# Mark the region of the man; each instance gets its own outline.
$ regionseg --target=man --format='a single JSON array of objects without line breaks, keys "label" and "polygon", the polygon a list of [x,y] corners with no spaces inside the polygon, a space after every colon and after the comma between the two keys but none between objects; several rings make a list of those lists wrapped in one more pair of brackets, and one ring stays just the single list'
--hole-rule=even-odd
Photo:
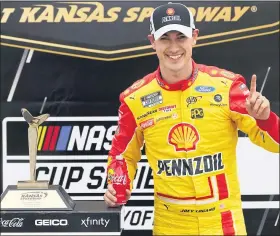
[{"label": "man", "polygon": [[[153,171],[155,207],[153,235],[245,235],[246,231],[242,209],[236,159],[236,147],[238,139],[238,129],[248,134],[251,141],[255,144],[271,152],[279,152],[279,117],[271,111],[269,101],[256,90],[256,75],[252,76],[250,90],[246,87],[244,78],[240,75],[215,67],[196,64],[192,58],[192,48],[196,43],[198,31],[195,27],[192,14],[183,4],[171,3],[156,8],[151,17],[151,33],[149,39],[159,59],[159,69],[136,82],[120,95],[119,126],[112,142],[112,148],[109,154],[108,169],[116,160],[116,156],[122,155],[128,172],[128,181],[130,188],[127,192],[127,199],[129,199],[138,162],[141,158],[141,148],[145,140],[145,149],[148,161]],[[108,206],[114,207],[116,202],[115,191],[109,182],[104,198]]]}]

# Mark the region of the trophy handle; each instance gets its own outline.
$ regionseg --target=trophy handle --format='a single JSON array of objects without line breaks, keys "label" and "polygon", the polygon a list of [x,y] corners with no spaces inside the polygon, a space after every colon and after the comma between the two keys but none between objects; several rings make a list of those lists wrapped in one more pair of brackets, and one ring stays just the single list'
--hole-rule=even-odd
[{"label": "trophy handle", "polygon": [[37,149],[38,131],[38,126],[34,126],[30,125],[28,129],[28,141],[29,147],[30,165],[30,176],[32,183],[34,180],[34,182],[36,181],[35,176],[36,178],[36,161]]}]

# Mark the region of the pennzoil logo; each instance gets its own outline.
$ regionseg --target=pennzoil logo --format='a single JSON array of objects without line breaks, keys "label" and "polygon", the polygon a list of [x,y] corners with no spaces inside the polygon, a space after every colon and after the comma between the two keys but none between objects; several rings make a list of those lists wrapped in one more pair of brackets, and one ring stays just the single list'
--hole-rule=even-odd
[{"label": "pennzoil logo", "polygon": [[225,166],[223,162],[223,157],[221,152],[220,152],[213,154],[209,154],[202,156],[197,156],[186,159],[187,158],[166,159],[162,160],[158,160],[157,166],[158,168],[157,175],[161,175],[163,174],[166,176],[196,176],[207,173],[215,172],[223,170]]},{"label": "pennzoil logo", "polygon": [[196,150],[196,147],[199,140],[199,134],[195,127],[190,124],[186,123],[182,123],[175,125],[170,131],[168,137],[168,143],[174,146],[176,151],[184,151],[188,152],[189,151]]}]

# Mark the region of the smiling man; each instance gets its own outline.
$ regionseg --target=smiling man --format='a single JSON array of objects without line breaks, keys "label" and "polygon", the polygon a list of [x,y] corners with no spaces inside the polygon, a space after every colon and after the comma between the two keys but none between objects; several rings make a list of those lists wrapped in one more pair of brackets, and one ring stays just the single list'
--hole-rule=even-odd
[{"label": "smiling man", "polygon": [[[120,95],[120,101],[118,129],[112,142],[112,147],[109,153],[108,169],[112,169],[116,162],[121,162],[124,169],[123,173],[127,173],[127,201],[130,197],[138,162],[141,158],[141,148],[145,141],[145,152],[153,173],[155,206],[153,235],[246,235],[237,170],[236,155],[236,148],[238,140],[238,128],[249,135],[251,142],[271,152],[279,153],[279,117],[271,111],[269,101],[256,90],[256,75],[252,76],[250,90],[247,88],[245,79],[240,75],[217,67],[198,64],[192,59],[192,49],[196,42],[199,31],[195,28],[193,16],[186,6],[176,3],[169,3],[155,9],[151,17],[151,33],[148,37],[159,59],[159,66],[156,71],[137,81]],[[111,207],[117,206],[116,201],[116,192],[109,181],[108,188],[104,196],[105,202]],[[117,160],[117,156],[122,156],[124,160]],[[112,179],[111,173],[108,173],[108,179]]]}]

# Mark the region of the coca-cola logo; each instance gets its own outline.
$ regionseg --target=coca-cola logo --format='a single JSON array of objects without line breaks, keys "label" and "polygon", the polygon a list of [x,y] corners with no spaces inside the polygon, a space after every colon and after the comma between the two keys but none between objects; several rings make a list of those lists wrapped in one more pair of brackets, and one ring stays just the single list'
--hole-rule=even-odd
[{"label": "coca-cola logo", "polygon": [[126,176],[124,175],[119,175],[121,176],[115,175],[112,177],[112,181],[113,183],[117,183],[124,184],[125,186],[126,182]]},{"label": "coca-cola logo", "polygon": [[14,218],[10,220],[5,220],[1,218],[0,219],[0,223],[1,227],[18,228],[23,226],[23,224],[24,218]]},{"label": "coca-cola logo", "polygon": [[127,183],[126,176],[127,175],[123,175],[111,174],[113,172],[109,171],[108,174],[108,179],[110,183],[116,183],[125,185]]},{"label": "coca-cola logo", "polygon": [[26,193],[22,193],[21,196],[21,200],[26,201],[36,201],[41,200],[47,197],[48,193],[46,192],[24,192]]}]

